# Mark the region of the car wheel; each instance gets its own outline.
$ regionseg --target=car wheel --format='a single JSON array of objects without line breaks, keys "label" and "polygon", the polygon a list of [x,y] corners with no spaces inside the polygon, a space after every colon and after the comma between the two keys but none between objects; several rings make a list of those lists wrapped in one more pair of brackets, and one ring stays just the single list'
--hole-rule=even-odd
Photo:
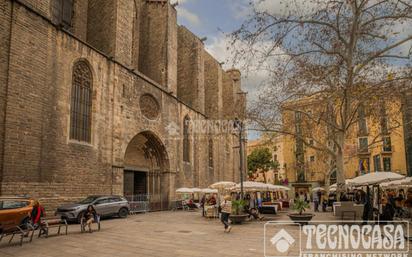
[{"label": "car wheel", "polygon": [[126,218],[128,215],[128,209],[126,208],[121,208],[118,213],[118,216],[121,218]]}]

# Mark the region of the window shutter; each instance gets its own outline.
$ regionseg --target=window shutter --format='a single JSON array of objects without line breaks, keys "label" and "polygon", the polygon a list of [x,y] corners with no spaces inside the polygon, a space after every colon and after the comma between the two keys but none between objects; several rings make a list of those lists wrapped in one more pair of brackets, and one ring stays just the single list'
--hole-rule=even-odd
[{"label": "window shutter", "polygon": [[64,26],[66,26],[71,27],[72,23],[73,8],[73,4],[74,0],[62,0],[62,13],[61,18],[62,16],[62,22]]}]

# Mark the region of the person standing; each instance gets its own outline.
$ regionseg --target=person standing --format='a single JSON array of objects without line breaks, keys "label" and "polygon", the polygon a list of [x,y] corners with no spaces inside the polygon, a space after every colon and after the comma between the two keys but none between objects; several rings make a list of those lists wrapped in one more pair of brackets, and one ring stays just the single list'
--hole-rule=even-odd
[{"label": "person standing", "polygon": [[224,197],[224,201],[221,204],[221,222],[224,224],[225,232],[229,233],[231,231],[231,227],[229,224],[229,219],[232,209],[231,197],[228,195]]},{"label": "person standing", "polygon": [[320,211],[319,210],[319,202],[320,200],[318,195],[318,191],[315,191],[313,194],[314,210],[316,212]]},{"label": "person standing", "polygon": [[204,218],[205,214],[205,205],[207,200],[206,199],[206,195],[204,194],[201,199],[200,204],[200,205],[202,209],[202,215]]}]

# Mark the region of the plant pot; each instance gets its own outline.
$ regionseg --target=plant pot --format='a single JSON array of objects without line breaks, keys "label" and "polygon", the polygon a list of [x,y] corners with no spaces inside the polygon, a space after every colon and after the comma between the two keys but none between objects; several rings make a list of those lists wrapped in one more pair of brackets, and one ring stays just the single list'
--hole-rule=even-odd
[{"label": "plant pot", "polygon": [[302,225],[307,225],[310,220],[312,220],[312,218],[316,215],[309,213],[305,213],[301,214],[295,213],[290,213],[292,214],[288,214],[289,218],[295,223]]},{"label": "plant pot", "polygon": [[230,217],[229,217],[232,222],[232,224],[243,224],[241,223],[247,220],[245,219],[247,219],[249,215],[247,214],[238,214],[240,215],[231,214]]}]

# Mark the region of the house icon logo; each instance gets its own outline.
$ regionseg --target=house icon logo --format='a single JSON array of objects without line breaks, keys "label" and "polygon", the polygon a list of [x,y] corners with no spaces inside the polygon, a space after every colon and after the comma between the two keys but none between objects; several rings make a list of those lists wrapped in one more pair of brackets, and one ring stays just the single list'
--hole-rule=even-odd
[{"label": "house icon logo", "polygon": [[286,253],[293,244],[294,244],[295,240],[290,234],[283,229],[281,229],[277,234],[270,239],[271,244],[276,248],[278,252],[282,253]]}]

